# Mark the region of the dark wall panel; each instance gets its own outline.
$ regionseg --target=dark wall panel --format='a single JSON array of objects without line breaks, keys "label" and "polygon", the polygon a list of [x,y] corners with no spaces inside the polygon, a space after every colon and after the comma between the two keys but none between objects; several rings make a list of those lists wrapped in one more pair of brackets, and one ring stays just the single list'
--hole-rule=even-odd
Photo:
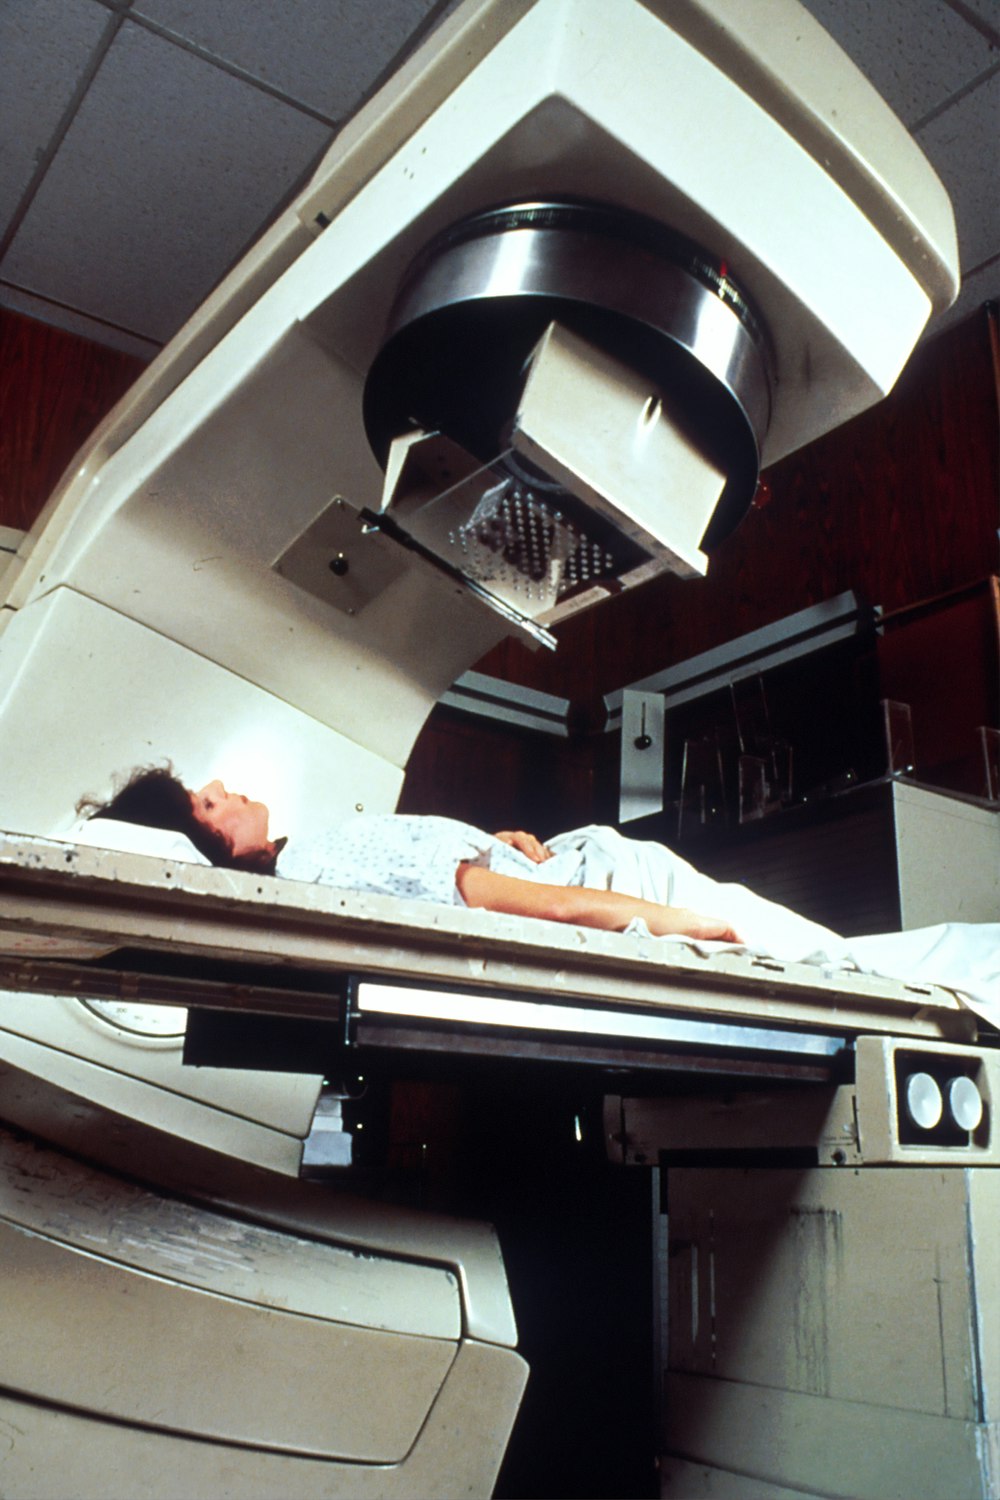
[{"label": "dark wall panel", "polygon": [[489,830],[525,828],[545,838],[590,819],[589,811],[600,799],[595,781],[598,771],[592,740],[580,738],[571,740],[474,721],[444,708],[433,712],[411,755],[399,811],[447,815]]},{"label": "dark wall panel", "polygon": [[81,445],[143,370],[144,362],[0,307],[0,525],[26,530],[32,523]]},{"label": "dark wall panel", "polygon": [[1000,727],[1000,580],[995,577],[928,602],[911,606],[887,616],[879,646],[879,664],[882,696],[910,706],[916,776],[935,785],[976,795],[987,795],[987,768],[980,728]]}]

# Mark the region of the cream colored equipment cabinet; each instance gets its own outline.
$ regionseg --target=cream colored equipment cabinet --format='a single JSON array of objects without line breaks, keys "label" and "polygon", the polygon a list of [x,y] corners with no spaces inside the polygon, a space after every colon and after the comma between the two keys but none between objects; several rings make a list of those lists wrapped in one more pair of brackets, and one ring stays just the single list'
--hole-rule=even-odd
[{"label": "cream colored equipment cabinet", "polygon": [[[492,1490],[528,1372],[511,1346],[515,1337],[496,1239],[487,1226],[440,1220],[343,1198],[324,1183],[298,1183],[258,1169],[221,1167],[216,1156],[167,1142],[151,1169],[176,1182],[173,1190],[143,1185],[125,1172],[92,1166],[17,1131],[0,1128],[0,1324],[4,1332],[0,1400],[0,1493],[21,1500],[106,1500],[110,1497],[258,1497],[488,1495]],[[1,1068],[0,1095],[17,1109],[17,1081]]]},{"label": "cream colored equipment cabinet", "polygon": [[672,1497],[848,1497],[852,1500],[988,1499],[998,1494],[998,1385],[1000,1381],[1000,1270],[996,1238],[1000,1219],[1000,1174],[994,1168],[879,1168],[854,1171],[775,1169],[670,1170],[670,1356],[664,1373],[662,1495]]},{"label": "cream colored equipment cabinet", "polygon": [[[156,979],[87,968],[94,950],[117,949],[115,962],[128,968],[107,888],[83,917],[85,936],[46,933],[52,894],[36,887],[25,903],[25,926],[8,927],[17,894],[8,883],[0,897],[0,955],[10,983],[21,986],[34,964],[78,965],[65,993],[3,991],[0,1000],[0,1494],[15,1500],[113,1500],[117,1497],[361,1497],[490,1494],[527,1379],[496,1236],[490,1225],[432,1216],[351,1197],[330,1179],[304,1181],[299,1175],[323,1115],[322,1076],[183,1065],[184,1006],[156,1003]],[[83,894],[66,865],[105,868],[127,918],[142,904],[121,895],[128,869],[143,865],[168,893],[221,872],[64,844],[57,855],[69,904],[79,916]],[[167,947],[208,919],[195,908],[166,916]],[[207,985],[211,962],[198,963],[184,993]],[[111,983],[112,999],[75,998],[102,981]],[[264,905],[253,926],[266,937],[275,912]]]},{"label": "cream colored equipment cabinet", "polygon": [[[3,1328],[3,1389],[0,1395],[0,1488],[16,1497],[238,1496],[401,1496],[489,1494],[527,1373],[514,1351],[466,1336],[460,1282],[453,1270],[405,1255],[406,1228],[397,1223],[394,1254],[359,1249],[319,1190],[277,1216],[263,1208],[210,1208],[143,1187],[6,1131],[0,1135],[0,1318]],[[378,1239],[378,1211],[369,1211],[368,1237]]]},{"label": "cream colored equipment cabinet", "polygon": [[608,1125],[627,1161],[660,1159],[665,1168],[661,1304],[667,1330],[662,1366],[661,1494],[686,1500],[791,1500],[791,1496],[851,1500],[992,1500],[1000,1491],[1000,1154],[995,1117],[1000,1095],[1000,1050],[862,1036],[858,1041],[855,1082],[840,1087],[698,1098],[609,1101]]}]

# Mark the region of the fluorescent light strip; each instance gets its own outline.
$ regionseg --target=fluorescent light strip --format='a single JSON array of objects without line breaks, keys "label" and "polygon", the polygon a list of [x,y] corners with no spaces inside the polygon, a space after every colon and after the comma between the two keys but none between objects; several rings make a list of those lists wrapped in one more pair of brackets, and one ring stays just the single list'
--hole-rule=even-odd
[{"label": "fluorescent light strip", "polygon": [[360,1014],[379,1014],[492,1027],[598,1035],[622,1039],[666,1041],[833,1056],[845,1048],[846,1039],[801,1032],[785,1032],[631,1012],[592,1009],[488,994],[470,994],[360,981],[357,987],[357,1004]]}]

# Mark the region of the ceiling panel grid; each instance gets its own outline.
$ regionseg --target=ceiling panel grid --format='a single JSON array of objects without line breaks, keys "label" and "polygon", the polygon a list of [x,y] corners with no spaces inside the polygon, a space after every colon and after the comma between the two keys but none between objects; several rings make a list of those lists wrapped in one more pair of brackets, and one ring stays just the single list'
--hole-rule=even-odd
[{"label": "ceiling panel grid", "polygon": [[[212,0],[0,0],[0,302],[113,346],[149,355],[168,340],[307,175],[342,123],[440,18],[455,7],[451,0]],[[945,182],[955,206],[966,286],[958,304],[937,327],[1000,295],[1000,197],[995,176],[1000,132],[1000,0],[806,0],[807,7],[843,47],[907,124]]]}]

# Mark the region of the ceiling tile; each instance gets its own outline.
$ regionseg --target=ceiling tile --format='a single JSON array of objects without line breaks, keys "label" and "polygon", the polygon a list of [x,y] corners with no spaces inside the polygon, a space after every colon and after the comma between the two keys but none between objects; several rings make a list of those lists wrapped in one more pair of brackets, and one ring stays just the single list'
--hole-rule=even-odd
[{"label": "ceiling tile", "polygon": [[[457,0],[216,0],[134,0],[132,15],[109,50],[0,270],[3,301],[16,297],[53,321],[93,320],[93,337],[165,339],[202,298],[329,139],[329,130],[265,88],[332,119],[349,110],[428,16],[438,20]],[[992,172],[997,134],[997,82],[983,76],[1000,58],[985,33],[1000,28],[1000,0],[804,0],[909,123],[934,115],[918,135],[956,204],[966,284],[960,305],[1000,295],[1000,246]],[[114,17],[128,11],[123,0],[0,0],[0,235],[17,207]],[[259,79],[264,89],[233,76],[229,67]],[[217,56],[222,67],[192,53],[193,47]],[[970,278],[970,266],[994,262]],[[177,33],[173,42],[150,27]]]},{"label": "ceiling tile", "polygon": [[949,189],[956,218],[962,270],[971,269],[1000,251],[1000,193],[997,178],[997,144],[1000,139],[1000,71],[950,106],[917,133],[916,139]]},{"label": "ceiling tile", "polygon": [[4,143],[0,158],[0,235],[10,222],[85,69],[92,52],[111,18],[108,11],[91,0],[4,0],[0,7],[0,139]]},{"label": "ceiling tile", "polygon": [[164,340],[178,328],[254,234],[260,224],[331,137],[327,127],[142,28],[126,23],[104,60],[0,270],[18,286],[149,338]]},{"label": "ceiling tile", "polygon": [[174,33],[334,120],[353,110],[373,80],[388,66],[408,37],[434,7],[434,0],[379,0],[374,4],[357,4],[355,0],[296,0],[295,6],[273,4],[273,0],[137,0],[134,12],[170,29]]},{"label": "ceiling tile", "polygon": [[979,29],[966,22],[943,0],[803,0],[806,7],[858,65],[897,115],[911,127],[997,61],[997,52]]},{"label": "ceiling tile", "polygon": [[945,0],[961,12],[967,12],[973,19],[978,18],[982,25],[992,32],[994,41],[1000,40],[1000,0]]}]

